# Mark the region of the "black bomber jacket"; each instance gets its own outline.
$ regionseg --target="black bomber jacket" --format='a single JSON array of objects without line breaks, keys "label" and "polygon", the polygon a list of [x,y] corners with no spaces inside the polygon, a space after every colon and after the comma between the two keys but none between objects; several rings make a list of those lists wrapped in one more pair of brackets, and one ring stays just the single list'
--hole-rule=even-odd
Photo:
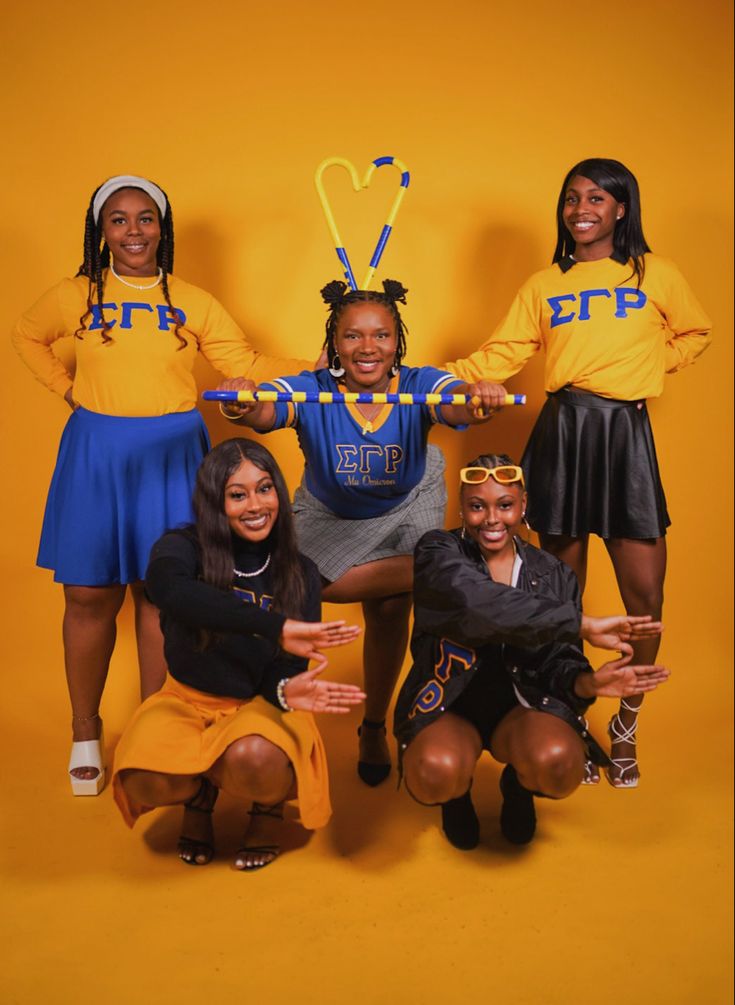
[{"label": "black bomber jacket", "polygon": [[414,573],[414,628],[411,643],[413,665],[397,699],[394,731],[402,750],[423,727],[436,720],[456,699],[477,673],[507,673],[529,706],[561,717],[575,729],[587,745],[589,757],[597,763],[607,764],[607,756],[588,732],[584,713],[590,702],[574,694],[574,683],[579,673],[592,670],[582,651],[580,639],[581,603],[577,580],[572,570],[552,556],[516,538],[522,565],[516,587],[493,582],[476,543],[459,532],[434,530],[424,535],[416,546]]}]

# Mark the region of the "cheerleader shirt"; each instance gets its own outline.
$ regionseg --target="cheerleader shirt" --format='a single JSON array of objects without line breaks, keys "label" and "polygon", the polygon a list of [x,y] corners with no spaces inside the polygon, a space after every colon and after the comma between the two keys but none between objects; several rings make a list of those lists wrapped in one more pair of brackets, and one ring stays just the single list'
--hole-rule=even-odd
[{"label": "cheerleader shirt", "polygon": [[646,253],[644,281],[638,289],[631,262],[624,265],[609,258],[591,262],[565,260],[535,274],[522,286],[507,314],[488,341],[467,358],[448,364],[446,368],[468,382],[484,379],[503,381],[518,372],[533,354],[543,347],[546,353],[545,390],[552,393],[567,385],[612,399],[633,400],[657,397],[662,393],[664,373],[673,373],[694,361],[710,343],[711,323],[679,271],[669,260]]},{"label": "cheerleader shirt", "polygon": [[[306,460],[305,483],[308,490],[337,516],[348,519],[366,519],[379,516],[402,503],[424,476],[428,433],[432,423],[443,422],[440,409],[424,405],[385,405],[372,421],[365,418],[354,405],[344,404],[331,405],[276,403],[274,429],[295,428]],[[430,367],[402,367],[387,388],[389,393],[449,393],[462,382],[445,371]],[[262,387],[267,390],[325,392],[344,391],[326,369],[280,378]]]},{"label": "cheerleader shirt", "polygon": [[280,359],[264,356],[252,349],[237,324],[210,294],[174,276],[168,276],[169,295],[181,322],[180,334],[188,341],[184,348],[174,334],[176,319],[166,302],[161,286],[141,290],[129,288],[108,270],[104,273],[103,304],[111,342],[102,339],[102,323],[98,306],[94,304],[79,338],[75,339],[76,373],[73,378],[51,348],[54,341],[74,334],[87,310],[88,279],[82,276],[63,280],[45,294],[17,321],[12,334],[14,347],[39,381],[62,396],[71,389],[74,402],[93,412],[124,417],[154,416],[189,411],[196,406],[197,390],[192,370],[199,351],[225,377],[249,376],[258,382],[289,370],[312,365],[308,361]]}]

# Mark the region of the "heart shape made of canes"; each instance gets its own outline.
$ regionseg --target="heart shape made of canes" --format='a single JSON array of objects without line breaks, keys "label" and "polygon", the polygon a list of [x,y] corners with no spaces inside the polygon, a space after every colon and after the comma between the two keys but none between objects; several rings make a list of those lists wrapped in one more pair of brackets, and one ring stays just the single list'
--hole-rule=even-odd
[{"label": "heart shape made of canes", "polygon": [[[329,229],[335,244],[335,250],[344,270],[345,277],[353,290],[361,289],[367,290],[373,278],[391,232],[397,213],[410,181],[410,174],[405,164],[393,156],[377,157],[370,165],[361,182],[355,166],[348,159],[337,157],[328,158],[321,162],[315,173],[315,183]],[[368,188],[376,169],[391,164],[401,172],[400,184],[370,261],[368,270],[362,287],[357,286],[350,262],[337,228],[333,213],[324,188],[322,177],[325,170],[332,166],[340,166],[349,172],[354,192]]]}]

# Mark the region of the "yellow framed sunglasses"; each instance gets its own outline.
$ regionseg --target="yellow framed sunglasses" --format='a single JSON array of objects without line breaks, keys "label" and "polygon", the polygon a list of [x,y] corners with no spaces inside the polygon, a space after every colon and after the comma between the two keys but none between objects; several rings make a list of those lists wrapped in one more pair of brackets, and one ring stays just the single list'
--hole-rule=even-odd
[{"label": "yellow framed sunglasses", "polygon": [[460,481],[465,484],[482,484],[492,477],[500,484],[507,484],[520,483],[525,489],[525,483],[522,468],[516,465],[502,465],[490,469],[482,467],[466,467],[460,470]]}]

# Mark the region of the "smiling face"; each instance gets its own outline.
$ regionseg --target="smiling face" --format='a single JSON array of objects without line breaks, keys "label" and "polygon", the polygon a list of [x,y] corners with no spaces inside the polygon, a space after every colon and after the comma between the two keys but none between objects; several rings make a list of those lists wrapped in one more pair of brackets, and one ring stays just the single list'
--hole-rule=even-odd
[{"label": "smiling face", "polygon": [[349,390],[366,389],[380,393],[388,387],[391,377],[390,371],[395,359],[397,347],[396,323],[390,309],[381,303],[368,301],[348,305],[339,316],[335,336],[335,346],[345,373],[345,383]]},{"label": "smiling face", "polygon": [[279,512],[279,499],[273,480],[269,474],[248,460],[244,459],[226,482],[224,494],[224,511],[233,534],[253,543],[265,540],[274,528]]},{"label": "smiling face", "polygon": [[461,492],[461,514],[466,534],[476,542],[485,558],[498,557],[507,552],[513,553],[513,537],[519,532],[526,505],[526,493],[518,483],[501,485],[491,477],[481,484],[463,484]]},{"label": "smiling face", "polygon": [[584,261],[597,260],[611,256],[614,246],[613,240],[616,223],[625,215],[625,204],[617,202],[614,197],[591,180],[580,175],[575,175],[567,186],[562,214],[564,223],[575,242],[575,258]]},{"label": "smiling face", "polygon": [[161,237],[160,219],[157,206],[149,196],[140,190],[132,188],[126,188],[113,193],[105,202],[100,213],[104,238],[110,250],[115,269],[120,275],[137,276],[154,276],[157,272],[156,256]]}]

